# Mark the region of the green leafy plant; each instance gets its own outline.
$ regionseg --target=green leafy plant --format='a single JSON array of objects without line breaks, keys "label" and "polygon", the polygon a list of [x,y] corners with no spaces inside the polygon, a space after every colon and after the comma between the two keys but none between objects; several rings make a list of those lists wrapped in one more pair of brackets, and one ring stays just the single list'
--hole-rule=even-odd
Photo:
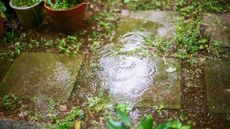
[{"label": "green leafy plant", "polygon": [[2,103],[5,108],[9,110],[14,110],[17,106],[18,101],[17,97],[13,94],[8,94],[4,96],[2,100]]},{"label": "green leafy plant", "polygon": [[76,6],[76,5],[81,3],[85,0],[47,0],[47,2],[48,6],[52,8],[53,9],[62,10],[70,8]]},{"label": "green leafy plant", "polygon": [[12,4],[19,7],[24,7],[31,6],[35,4],[43,1],[44,0],[11,0]]},{"label": "green leafy plant", "polygon": [[123,1],[123,3],[129,8],[135,10],[141,10],[156,9],[169,9],[171,4],[171,2],[169,2],[173,0],[124,0]]},{"label": "green leafy plant", "polygon": [[180,121],[176,120],[172,120],[158,124],[155,124],[153,119],[152,115],[147,115],[141,118],[142,119],[138,122],[136,128],[135,125],[132,125],[131,119],[128,114],[129,109],[127,105],[121,104],[123,105],[118,105],[116,108],[116,112],[118,115],[118,117],[112,118],[111,117],[106,121],[106,125],[107,129],[128,129],[132,128],[141,129],[191,129],[191,126],[187,125],[183,125]]},{"label": "green leafy plant", "polygon": [[81,42],[80,44],[79,41],[77,37],[73,36],[68,36],[65,38],[63,38],[58,41],[58,43],[57,48],[60,53],[75,54],[77,53],[81,46]]},{"label": "green leafy plant", "polygon": [[80,108],[76,107],[74,107],[67,116],[63,119],[57,119],[54,125],[51,125],[47,127],[50,129],[69,129],[73,128],[76,121],[84,119],[85,116],[84,115],[83,109],[82,111]]},{"label": "green leafy plant", "polygon": [[226,11],[230,10],[230,0],[204,0],[203,4],[204,3],[203,7],[204,5],[204,9],[206,9],[208,11],[222,12],[226,12]]},{"label": "green leafy plant", "polygon": [[6,10],[6,8],[3,2],[0,1],[0,17],[5,18],[5,14],[4,13]]}]

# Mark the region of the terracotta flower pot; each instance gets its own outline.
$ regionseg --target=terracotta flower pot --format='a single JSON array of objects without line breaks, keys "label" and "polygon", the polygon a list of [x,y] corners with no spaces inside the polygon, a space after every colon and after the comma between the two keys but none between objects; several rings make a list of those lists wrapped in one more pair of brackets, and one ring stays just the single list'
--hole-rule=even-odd
[{"label": "terracotta flower pot", "polygon": [[0,15],[0,37],[3,35],[4,31],[4,20]]},{"label": "terracotta flower pot", "polygon": [[84,18],[85,10],[87,6],[88,5],[86,0],[84,2],[75,6],[75,7],[63,10],[54,10],[50,8],[47,4],[46,2],[45,5],[45,9],[47,13],[47,14],[53,23],[56,29],[58,29],[60,32],[69,34],[80,30],[84,27]]},{"label": "terracotta flower pot", "polygon": [[13,5],[11,1],[10,2],[10,6],[15,10],[20,22],[23,26],[25,28],[36,28],[40,26],[43,22],[44,15],[43,10],[43,3],[45,2],[41,2],[37,3],[34,5],[27,7],[18,7]]}]

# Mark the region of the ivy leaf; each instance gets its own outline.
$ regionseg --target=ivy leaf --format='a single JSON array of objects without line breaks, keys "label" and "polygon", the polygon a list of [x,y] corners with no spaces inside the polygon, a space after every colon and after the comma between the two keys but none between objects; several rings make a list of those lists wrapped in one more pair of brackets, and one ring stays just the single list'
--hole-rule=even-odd
[{"label": "ivy leaf", "polygon": [[132,0],[123,0],[124,3],[128,3]]},{"label": "ivy leaf", "polygon": [[182,129],[191,129],[191,126],[187,125],[185,125],[180,128]]},{"label": "ivy leaf", "polygon": [[143,117],[140,122],[137,128],[138,129],[152,129],[153,127],[153,119],[151,115],[146,115],[148,116]]},{"label": "ivy leaf", "polygon": [[6,11],[6,8],[3,2],[0,1],[0,12],[2,12],[2,13]]},{"label": "ivy leaf", "polygon": [[189,126],[183,126],[181,122],[177,120],[172,120],[174,121],[169,121],[158,125],[155,129],[191,129],[191,127]]},{"label": "ivy leaf", "polygon": [[118,111],[118,112],[121,122],[124,123],[125,126],[130,127],[131,127],[131,120],[128,114],[123,112],[119,110]]},{"label": "ivy leaf", "polygon": [[109,118],[106,123],[106,125],[107,129],[126,129],[126,128],[123,123],[118,121],[114,121],[113,119]]}]

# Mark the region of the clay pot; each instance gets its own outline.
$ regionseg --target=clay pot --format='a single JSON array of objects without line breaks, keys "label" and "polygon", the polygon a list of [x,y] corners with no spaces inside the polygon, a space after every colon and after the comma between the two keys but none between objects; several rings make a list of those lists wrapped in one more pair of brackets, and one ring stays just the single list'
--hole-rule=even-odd
[{"label": "clay pot", "polygon": [[3,35],[4,31],[4,20],[0,15],[0,37]]},{"label": "clay pot", "polygon": [[87,5],[87,0],[85,0],[83,3],[79,4],[74,7],[68,9],[62,10],[54,10],[50,8],[47,4],[46,2],[45,5],[45,9],[49,18],[50,18],[52,23],[54,24],[55,28],[59,30],[60,32],[69,34],[72,33],[76,32],[82,29],[83,29],[84,25],[84,18],[85,10],[88,4]]},{"label": "clay pot", "polygon": [[18,7],[13,5],[11,1],[10,2],[10,6],[15,10],[17,15],[20,22],[24,28],[36,28],[40,26],[43,22],[44,15],[43,10],[43,6],[44,2],[41,2],[37,3],[34,5],[27,7]]}]

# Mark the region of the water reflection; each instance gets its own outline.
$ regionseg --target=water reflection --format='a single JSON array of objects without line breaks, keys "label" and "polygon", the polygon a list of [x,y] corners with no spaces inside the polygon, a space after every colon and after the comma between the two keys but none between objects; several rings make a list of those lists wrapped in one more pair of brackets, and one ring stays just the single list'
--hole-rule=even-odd
[{"label": "water reflection", "polygon": [[[113,99],[113,101],[117,102],[121,102],[122,101],[127,103],[134,104],[139,101],[138,100],[143,94],[153,83],[154,79],[154,75],[157,71],[157,69],[153,61],[149,59],[141,57],[136,56],[124,55],[119,55],[115,57],[110,55],[109,56],[103,57],[100,62],[104,68],[104,71],[102,71],[101,76],[105,82],[105,86],[109,91]],[[122,48],[122,51],[129,52],[129,51],[133,51],[140,48],[144,46],[144,38],[142,38],[150,33],[138,31],[133,31],[135,32],[129,32],[119,38],[119,42],[124,44]]]},{"label": "water reflection", "polygon": [[124,45],[122,49],[122,51],[134,51],[134,50],[139,48],[144,47],[144,37],[148,36],[151,33],[139,31],[135,31],[133,32],[129,32],[120,37],[119,40],[120,43],[124,43]]}]

